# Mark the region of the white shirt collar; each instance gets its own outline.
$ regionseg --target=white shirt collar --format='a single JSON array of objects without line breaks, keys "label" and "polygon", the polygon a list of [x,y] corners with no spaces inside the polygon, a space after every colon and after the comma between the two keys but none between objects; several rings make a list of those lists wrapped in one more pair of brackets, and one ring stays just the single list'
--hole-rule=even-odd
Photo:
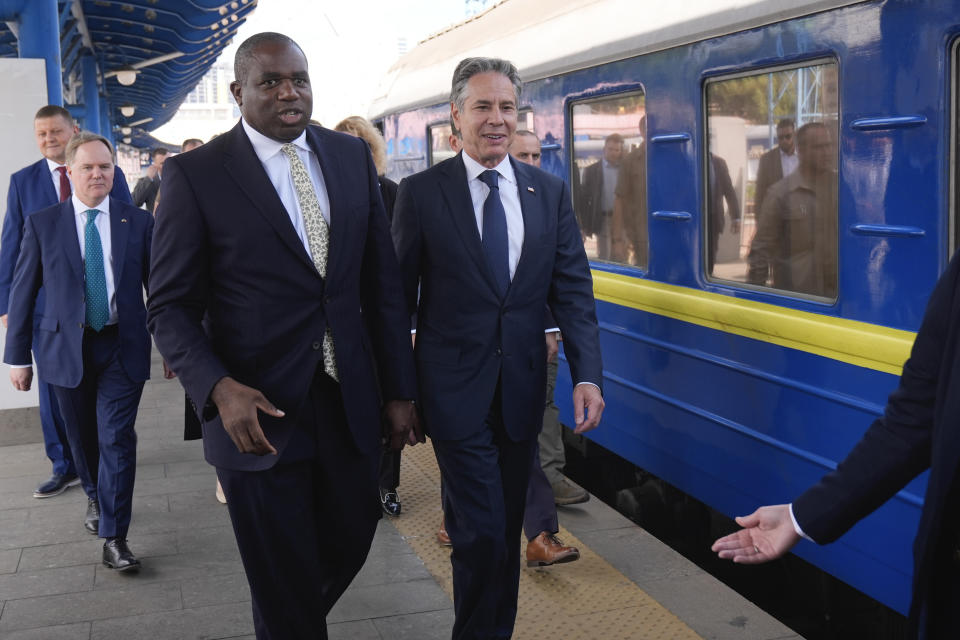
[{"label": "white shirt collar", "polygon": [[[241,122],[245,132],[250,140],[256,154],[262,163],[267,161],[268,159],[281,152],[284,142],[278,141],[268,137],[256,130],[241,117]],[[299,148],[308,152],[312,152],[306,140],[306,129],[298,137],[291,142]]]},{"label": "white shirt collar", "polygon": [[95,209],[109,217],[109,195],[104,198],[96,207],[90,207],[83,203],[75,194],[70,195],[76,216],[80,216],[90,209]]},{"label": "white shirt collar", "polygon": [[49,171],[53,173],[60,167],[66,165],[59,164],[53,161],[48,158],[44,158],[47,164]]},{"label": "white shirt collar", "polygon": [[[473,159],[466,153],[462,151],[461,156],[463,160],[467,174],[468,180],[478,179],[479,175],[488,169]],[[494,169],[499,173],[500,177],[506,180],[515,186],[517,183],[512,165],[508,154]]]}]

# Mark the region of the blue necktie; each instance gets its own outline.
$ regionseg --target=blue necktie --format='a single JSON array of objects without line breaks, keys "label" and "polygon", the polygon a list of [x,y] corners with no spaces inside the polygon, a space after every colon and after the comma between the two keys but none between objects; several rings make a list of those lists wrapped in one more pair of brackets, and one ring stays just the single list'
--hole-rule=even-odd
[{"label": "blue necktie", "polygon": [[104,258],[100,235],[95,223],[99,210],[91,209],[86,211],[87,221],[85,227],[85,266],[86,312],[85,319],[87,325],[98,332],[106,325],[110,314],[109,310],[107,290],[104,266]]},{"label": "blue necktie", "polygon": [[487,170],[480,174],[479,179],[491,188],[483,206],[482,235],[482,247],[495,278],[498,288],[498,292],[501,298],[505,296],[510,283],[508,237],[505,209],[502,203],[498,186],[498,172],[494,170]]}]

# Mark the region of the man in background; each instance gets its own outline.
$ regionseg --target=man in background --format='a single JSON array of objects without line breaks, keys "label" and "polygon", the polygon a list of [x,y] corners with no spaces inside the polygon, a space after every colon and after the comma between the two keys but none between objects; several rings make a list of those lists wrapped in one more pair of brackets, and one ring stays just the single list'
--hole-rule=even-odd
[{"label": "man in background", "polygon": [[161,182],[163,165],[168,155],[167,149],[158,146],[151,153],[151,163],[145,171],[145,175],[138,180],[133,192],[133,202],[135,206],[144,207],[152,213],[155,209],[155,203]]},{"label": "man in background", "polygon": [[203,145],[203,140],[196,138],[188,138],[182,142],[181,147],[181,153],[185,153],[190,151]]},{"label": "man in background", "polygon": [[624,148],[624,138],[619,134],[615,133],[605,138],[601,160],[584,168],[581,186],[582,204],[578,211],[583,233],[587,235],[595,235],[597,242],[597,258],[601,260],[615,259],[612,253],[614,239],[612,217],[614,212],[615,194]]},{"label": "man in background", "polygon": [[764,153],[760,158],[757,173],[754,202],[753,208],[755,215],[759,215],[766,194],[771,186],[797,169],[799,161],[796,150],[795,137],[795,123],[793,119],[786,118],[780,120],[776,125],[777,145]]},{"label": "man in background", "polygon": [[[15,266],[19,257],[25,222],[30,213],[69,200],[72,194],[72,182],[65,165],[66,148],[69,141],[79,130],[73,118],[67,110],[57,105],[47,105],[37,111],[33,122],[36,140],[42,159],[14,173],[11,178],[7,196],[7,208],[0,240],[0,319],[6,327],[10,293]],[[52,463],[52,476],[33,491],[34,498],[45,498],[58,495],[69,487],[80,484],[64,428],[62,417],[52,390],[42,376],[38,374],[39,413],[46,455]],[[122,171],[117,167],[114,172],[111,197],[122,202],[131,203],[131,196]],[[43,317],[44,293],[42,289],[37,297],[33,317],[36,324]]]}]

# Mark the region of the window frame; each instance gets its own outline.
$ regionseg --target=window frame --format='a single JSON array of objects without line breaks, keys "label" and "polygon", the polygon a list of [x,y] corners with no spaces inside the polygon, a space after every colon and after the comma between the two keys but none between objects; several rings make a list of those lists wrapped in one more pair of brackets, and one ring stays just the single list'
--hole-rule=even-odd
[{"label": "window frame", "polygon": [[[709,73],[703,75],[701,81],[700,102],[701,116],[700,120],[701,130],[697,160],[700,168],[700,231],[698,235],[700,243],[700,266],[698,272],[704,281],[712,285],[724,286],[830,306],[834,306],[840,300],[841,247],[840,201],[839,192],[842,183],[841,144],[843,113],[841,90],[841,64],[839,56],[832,52],[820,52],[813,57],[776,64],[768,64],[746,68],[731,72]],[[708,178],[710,143],[708,86],[719,82],[830,64],[836,67],[837,87],[836,137],[837,203],[836,235],[837,239],[837,290],[834,296],[828,297],[716,277],[707,272],[708,254],[707,220],[710,195]],[[741,206],[741,227],[745,219],[746,197]],[[797,123],[795,130],[803,126]]]}]

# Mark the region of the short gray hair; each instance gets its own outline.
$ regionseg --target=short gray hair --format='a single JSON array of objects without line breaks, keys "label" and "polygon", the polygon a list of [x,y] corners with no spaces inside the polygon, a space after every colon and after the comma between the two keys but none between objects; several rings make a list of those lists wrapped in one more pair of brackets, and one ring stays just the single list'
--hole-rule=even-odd
[{"label": "short gray hair", "polygon": [[519,73],[514,65],[509,61],[497,58],[477,57],[463,59],[457,66],[453,75],[450,100],[459,110],[463,109],[466,96],[466,86],[471,77],[482,73],[493,72],[501,74],[508,78],[513,85],[517,102],[519,102],[522,91],[522,83]]},{"label": "short gray hair", "polygon": [[99,141],[103,143],[109,150],[112,160],[114,157],[114,150],[112,145],[108,139],[98,134],[85,130],[77,133],[68,143],[65,151],[66,157],[66,165],[72,165],[76,155],[77,150],[80,146],[89,142]]}]

